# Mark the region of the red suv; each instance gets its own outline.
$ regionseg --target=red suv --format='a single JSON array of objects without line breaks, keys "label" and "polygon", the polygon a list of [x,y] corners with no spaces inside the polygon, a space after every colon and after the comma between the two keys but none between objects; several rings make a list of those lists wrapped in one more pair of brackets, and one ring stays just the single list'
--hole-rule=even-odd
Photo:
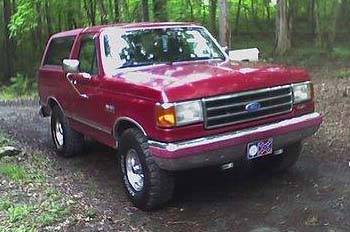
[{"label": "red suv", "polygon": [[133,203],[142,210],[149,210],[161,206],[171,198],[174,189],[173,172],[202,167],[216,166],[226,170],[243,162],[272,171],[282,171],[293,165],[297,160],[300,153],[303,139],[314,134],[318,129],[322,121],[322,116],[314,111],[313,87],[308,73],[303,70],[278,66],[231,62],[225,52],[205,28],[190,23],[144,23],[91,27],[64,32],[53,35],[48,42],[42,61],[39,73],[40,112],[42,116],[51,116],[51,130],[53,140],[58,152],[67,158],[83,151],[84,137],[89,137],[118,150],[120,169],[126,192]]}]

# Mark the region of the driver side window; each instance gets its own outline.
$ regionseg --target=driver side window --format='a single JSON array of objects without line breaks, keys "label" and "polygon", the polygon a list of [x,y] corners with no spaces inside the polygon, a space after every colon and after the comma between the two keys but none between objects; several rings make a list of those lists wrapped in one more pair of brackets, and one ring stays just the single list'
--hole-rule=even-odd
[{"label": "driver side window", "polygon": [[97,58],[96,54],[96,51],[95,40],[90,36],[82,39],[79,56],[80,66],[80,72],[85,72],[94,75],[98,74]]}]

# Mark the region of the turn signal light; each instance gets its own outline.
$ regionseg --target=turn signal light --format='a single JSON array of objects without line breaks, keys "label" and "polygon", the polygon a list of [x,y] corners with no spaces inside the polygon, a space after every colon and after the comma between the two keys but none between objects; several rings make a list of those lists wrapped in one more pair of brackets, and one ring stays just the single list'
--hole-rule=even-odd
[{"label": "turn signal light", "polygon": [[168,105],[157,105],[156,113],[157,123],[159,127],[166,128],[170,128],[175,126],[176,124],[176,120],[175,109],[174,105],[170,104]]}]

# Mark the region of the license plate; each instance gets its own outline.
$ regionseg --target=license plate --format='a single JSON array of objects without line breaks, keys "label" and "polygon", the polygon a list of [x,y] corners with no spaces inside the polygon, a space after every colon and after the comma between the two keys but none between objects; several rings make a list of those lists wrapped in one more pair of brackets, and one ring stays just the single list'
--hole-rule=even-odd
[{"label": "license plate", "polygon": [[247,156],[248,160],[254,159],[260,157],[274,153],[273,152],[273,138],[269,138],[269,139],[253,142],[248,144],[247,149]]}]

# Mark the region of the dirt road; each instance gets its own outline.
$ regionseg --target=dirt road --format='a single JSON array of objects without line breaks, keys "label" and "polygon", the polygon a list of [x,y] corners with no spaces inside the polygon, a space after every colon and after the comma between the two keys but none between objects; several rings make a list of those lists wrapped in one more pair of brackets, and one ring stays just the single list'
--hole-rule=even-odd
[{"label": "dirt road", "polygon": [[326,115],[326,120],[318,134],[307,140],[301,158],[295,167],[283,175],[269,176],[262,173],[248,173],[243,170],[234,170],[228,173],[221,173],[205,171],[191,172],[178,176],[178,185],[173,201],[165,208],[156,212],[145,213],[133,208],[124,194],[116,168],[115,151],[91,142],[86,153],[71,159],[63,159],[54,154],[48,127],[49,122],[38,115],[38,108],[35,104],[8,106],[0,106],[0,128],[14,137],[26,149],[39,151],[39,156],[48,156],[54,164],[53,172],[66,194],[79,195],[81,200],[96,209],[97,219],[64,228],[70,231],[179,231],[283,231],[350,231],[350,140],[350,104],[349,79],[336,79],[331,72],[323,69],[322,73],[317,71],[313,72],[317,98],[318,110]]}]

